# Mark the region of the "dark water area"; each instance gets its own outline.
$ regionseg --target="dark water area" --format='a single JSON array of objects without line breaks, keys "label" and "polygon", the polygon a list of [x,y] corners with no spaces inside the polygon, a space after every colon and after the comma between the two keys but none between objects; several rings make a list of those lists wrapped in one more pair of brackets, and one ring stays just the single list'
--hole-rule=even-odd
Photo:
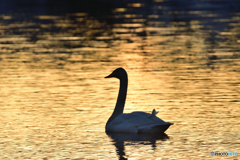
[{"label": "dark water area", "polygon": [[[240,100],[240,4],[238,0],[195,0],[191,1],[181,0],[150,0],[131,1],[91,0],[87,1],[71,0],[66,1],[40,0],[31,1],[27,0],[0,0],[0,110],[0,124],[1,132],[0,159],[174,159],[218,159],[218,156],[212,157],[209,152],[220,152],[239,153],[240,145],[240,115],[239,110]],[[175,123],[162,135],[105,134],[105,125],[113,110],[116,102],[119,84],[118,80],[106,80],[105,77],[118,67],[125,68],[129,76],[129,84],[126,104],[124,112],[143,111],[149,113],[154,109],[159,110],[158,116],[166,121]],[[238,159],[239,156],[224,156],[223,159]]]}]

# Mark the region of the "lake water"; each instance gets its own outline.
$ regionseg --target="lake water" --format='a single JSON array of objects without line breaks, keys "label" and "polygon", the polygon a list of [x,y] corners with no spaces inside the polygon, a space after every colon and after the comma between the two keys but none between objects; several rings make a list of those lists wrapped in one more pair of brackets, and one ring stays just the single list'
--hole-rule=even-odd
[{"label": "lake water", "polygon": [[[7,5],[7,1],[2,1],[2,13],[0,17],[0,107],[1,111],[0,116],[0,159],[154,159],[219,159],[219,156],[211,157],[209,152],[236,152],[240,154],[240,32],[240,4],[237,0],[229,1],[202,1],[198,0],[189,2],[181,0],[130,1],[120,1],[113,2],[96,0],[91,2],[61,1],[55,5],[44,1],[37,1],[28,5],[23,2],[15,3],[11,0],[13,6]],[[105,130],[105,124],[114,109],[118,92],[119,83],[118,79],[103,79],[119,66],[125,68],[129,76],[128,95],[124,112],[143,111],[150,113],[154,109],[159,110],[158,116],[166,121],[174,123],[163,135],[144,135],[118,134],[106,135]],[[223,159],[239,159],[239,156],[224,156]]]}]

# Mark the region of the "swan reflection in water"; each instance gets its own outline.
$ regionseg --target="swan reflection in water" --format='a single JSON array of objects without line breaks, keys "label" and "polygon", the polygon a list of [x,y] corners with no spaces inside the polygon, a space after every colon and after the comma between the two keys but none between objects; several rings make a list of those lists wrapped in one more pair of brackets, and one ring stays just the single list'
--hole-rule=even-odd
[{"label": "swan reflection in water", "polygon": [[156,141],[159,140],[165,141],[165,140],[169,139],[168,135],[164,133],[152,134],[146,134],[128,133],[122,133],[110,132],[106,132],[106,133],[112,140],[116,148],[116,152],[120,160],[122,160],[127,159],[127,155],[125,153],[124,147],[127,145],[132,145],[139,144],[146,145],[150,145],[152,146],[152,150],[155,150],[156,148]]}]

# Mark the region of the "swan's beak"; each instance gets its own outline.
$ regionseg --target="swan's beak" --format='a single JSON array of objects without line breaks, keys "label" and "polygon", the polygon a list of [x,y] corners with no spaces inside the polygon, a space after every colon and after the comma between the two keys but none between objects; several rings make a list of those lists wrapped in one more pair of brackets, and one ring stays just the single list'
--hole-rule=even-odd
[{"label": "swan's beak", "polygon": [[106,78],[108,78],[115,77],[112,72],[111,74],[105,77]]}]

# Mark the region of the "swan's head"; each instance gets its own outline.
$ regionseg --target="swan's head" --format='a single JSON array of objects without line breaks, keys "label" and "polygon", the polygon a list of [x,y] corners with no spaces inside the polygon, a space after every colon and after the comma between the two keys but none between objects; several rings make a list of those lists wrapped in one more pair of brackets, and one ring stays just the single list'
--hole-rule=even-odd
[{"label": "swan's head", "polygon": [[121,68],[118,68],[116,69],[109,75],[104,78],[109,78],[114,77],[119,79],[126,78],[127,78],[127,71],[126,73],[125,69]]}]

